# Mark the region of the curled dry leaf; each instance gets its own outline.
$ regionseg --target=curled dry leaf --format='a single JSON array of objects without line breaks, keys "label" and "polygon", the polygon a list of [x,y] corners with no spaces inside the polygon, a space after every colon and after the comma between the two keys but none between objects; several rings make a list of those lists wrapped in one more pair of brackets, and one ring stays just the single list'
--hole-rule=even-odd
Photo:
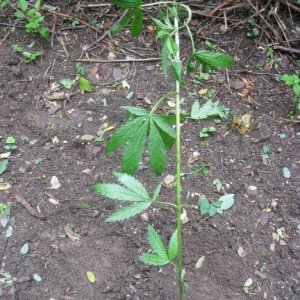
[{"label": "curled dry leaf", "polygon": [[198,260],[195,266],[198,270],[199,269],[202,267],[205,260],[205,256],[201,256]]},{"label": "curled dry leaf", "polygon": [[10,189],[11,187],[12,186],[8,183],[7,182],[3,183],[0,183],[0,191],[4,191]]},{"label": "curled dry leaf", "polygon": [[189,222],[189,218],[187,216],[187,211],[183,208],[181,216],[181,223],[184,224],[188,223]]},{"label": "curled dry leaf", "polygon": [[64,226],[64,230],[66,234],[73,242],[79,240],[79,235],[74,232],[72,228],[73,226],[71,224],[67,224]]},{"label": "curled dry leaf", "polygon": [[42,219],[46,217],[38,210],[37,211],[34,209],[32,207],[24,198],[21,194],[16,194],[15,197],[16,200],[25,207],[29,214],[31,214],[31,215]]}]

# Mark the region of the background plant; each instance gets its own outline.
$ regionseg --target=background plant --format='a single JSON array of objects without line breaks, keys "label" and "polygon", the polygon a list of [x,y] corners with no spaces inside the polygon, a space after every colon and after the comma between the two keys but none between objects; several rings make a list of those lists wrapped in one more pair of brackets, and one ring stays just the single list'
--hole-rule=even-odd
[{"label": "background plant", "polygon": [[292,87],[294,95],[294,101],[296,104],[296,109],[299,110],[300,110],[300,79],[299,75],[295,74],[284,74],[282,77],[282,79],[285,83],[287,85],[291,87]]},{"label": "background plant", "polygon": [[[197,100],[193,106],[190,116],[182,115],[180,105],[180,90],[184,75],[201,69],[204,73],[212,70],[228,68],[233,65],[233,59],[224,53],[205,50],[196,50],[192,34],[189,27],[192,15],[188,6],[176,1],[165,1],[142,5],[141,0],[112,0],[114,4],[126,10],[121,20],[110,29],[111,36],[122,30],[126,25],[130,25],[130,30],[133,37],[140,34],[143,28],[143,10],[153,6],[159,6],[160,8],[157,18],[152,18],[157,30],[156,38],[160,40],[162,44],[161,54],[163,75],[167,79],[170,75],[170,70],[175,82],[175,89],[168,92],[156,102],[150,112],[142,108],[130,106],[123,107],[129,114],[129,121],[115,132],[106,146],[106,153],[112,152],[122,147],[124,148],[122,160],[122,173],[115,173],[116,178],[122,184],[108,183],[99,183],[94,185],[95,190],[105,196],[121,202],[130,202],[130,204],[121,208],[108,217],[106,221],[120,221],[130,218],[147,209],[152,205],[163,205],[175,207],[177,224],[176,228],[170,237],[167,250],[158,234],[152,226],[148,226],[148,240],[154,254],[144,253],[138,258],[143,262],[152,265],[159,265],[172,264],[178,274],[179,299],[183,299],[185,287],[182,251],[181,216],[183,208],[189,206],[182,203],[181,198],[181,147],[180,140],[181,136],[180,127],[182,119],[188,117],[197,120],[219,117],[223,119],[228,118],[229,110],[217,102],[208,101],[202,108]],[[147,139],[148,139],[148,151],[151,168],[157,176],[164,171],[167,159],[166,152],[176,141],[176,203],[164,201],[160,199],[161,184],[157,186],[151,197],[141,182],[132,176],[137,171],[142,158]],[[186,69],[180,58],[180,34],[183,30],[187,33],[190,41],[192,50],[189,55]],[[155,112],[169,96],[175,96],[176,102],[176,115],[160,115]],[[232,194],[229,200],[220,199],[212,203],[206,203],[208,210],[220,213],[232,206],[234,199]],[[175,124],[176,131],[171,126]]]}]

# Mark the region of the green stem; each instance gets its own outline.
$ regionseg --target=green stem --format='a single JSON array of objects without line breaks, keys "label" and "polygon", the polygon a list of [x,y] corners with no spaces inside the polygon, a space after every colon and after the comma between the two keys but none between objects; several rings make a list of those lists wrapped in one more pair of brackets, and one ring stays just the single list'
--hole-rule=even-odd
[{"label": "green stem", "polygon": [[153,107],[151,111],[150,110],[150,115],[152,115],[160,106],[164,100],[170,96],[174,96],[178,93],[176,91],[173,91],[169,92],[160,98]]},{"label": "green stem", "polygon": [[[182,208],[181,199],[181,175],[180,177],[181,171],[181,142],[180,105],[180,82],[176,79],[176,93],[177,91],[176,98],[176,189],[177,211],[177,231],[178,247],[177,262],[178,272],[179,294],[179,299],[182,300],[184,299],[184,283],[182,273],[183,269],[182,254],[182,235],[181,212]],[[179,30],[178,19],[174,17],[175,37],[175,42],[178,48],[176,55],[176,59],[180,60],[180,51]]]},{"label": "green stem", "polygon": [[195,43],[194,42],[192,33],[188,25],[186,27],[191,43],[192,47],[192,51],[194,54],[195,50]]}]

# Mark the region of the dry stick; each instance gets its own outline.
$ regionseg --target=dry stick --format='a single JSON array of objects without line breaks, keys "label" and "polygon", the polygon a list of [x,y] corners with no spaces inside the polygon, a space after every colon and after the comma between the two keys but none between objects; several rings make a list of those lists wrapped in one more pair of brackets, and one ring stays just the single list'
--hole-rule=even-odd
[{"label": "dry stick", "polygon": [[[259,14],[259,16],[261,19],[273,33],[278,40],[282,43],[283,43],[283,41],[280,36],[279,36],[277,31],[269,24],[262,14]],[[250,0],[247,0],[247,1],[252,8],[257,12],[257,8],[254,6]]]},{"label": "dry stick", "polygon": [[228,0],[230,1],[225,1],[219,5],[214,8],[209,14],[211,16],[212,16],[221,9],[225,7],[226,6],[227,6],[233,2],[233,0]]},{"label": "dry stick", "polygon": [[154,58],[150,58],[138,59],[140,58],[134,59],[117,59],[113,60],[97,59],[77,59],[73,61],[77,62],[92,63],[126,63],[143,62],[149,62],[160,61],[161,59],[162,58],[158,58],[152,57]]},{"label": "dry stick", "polygon": [[273,47],[275,48],[273,49],[276,49],[284,51],[291,53],[300,54],[300,50],[295,48],[290,48],[278,45],[277,45]]},{"label": "dry stick", "polygon": [[280,2],[284,4],[298,12],[300,12],[300,7],[298,7],[295,5],[285,0],[279,0]]},{"label": "dry stick", "polygon": [[82,8],[93,8],[104,7],[108,7],[113,6],[109,3],[103,3],[99,4],[94,4],[80,5],[76,5]]}]

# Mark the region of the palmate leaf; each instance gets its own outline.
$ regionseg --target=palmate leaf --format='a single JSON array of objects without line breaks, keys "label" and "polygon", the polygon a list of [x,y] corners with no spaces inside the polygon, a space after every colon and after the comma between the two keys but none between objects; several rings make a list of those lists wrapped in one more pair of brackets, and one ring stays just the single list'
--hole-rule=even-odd
[{"label": "palmate leaf", "polygon": [[144,149],[146,143],[147,135],[149,136],[149,152],[150,164],[153,171],[158,175],[164,171],[167,158],[166,155],[166,149],[171,148],[176,139],[176,134],[173,128],[169,124],[174,123],[174,117],[168,118],[168,116],[161,116],[153,114],[150,115],[146,110],[136,107],[126,106],[125,108],[136,118],[130,121],[118,129],[112,136],[106,147],[106,152],[109,153],[114,151],[124,145],[124,151],[122,159],[122,172],[129,174],[133,174],[137,171]]},{"label": "palmate leaf", "polygon": [[143,253],[143,254],[139,256],[139,260],[147,264],[156,266],[160,266],[168,264],[170,262],[169,259],[167,259],[158,255],[154,254]]},{"label": "palmate leaf", "polygon": [[210,101],[212,100],[208,100],[201,108],[198,101],[195,101],[193,105],[192,104],[191,117],[193,119],[200,120],[213,118],[218,117],[224,120],[228,119],[229,115],[229,109],[224,106],[217,101],[215,102]]},{"label": "palmate leaf", "polygon": [[152,119],[150,119],[149,143],[149,154],[150,164],[152,169],[156,175],[157,175],[161,174],[164,170],[166,162],[167,157],[166,154],[165,146],[162,138],[158,130],[156,125]]},{"label": "palmate leaf", "polygon": [[169,260],[168,256],[167,251],[160,237],[153,227],[150,225],[148,225],[148,230],[147,234],[149,243],[155,253],[161,257],[167,260]]},{"label": "palmate leaf", "polygon": [[120,20],[120,21],[115,24],[110,28],[109,33],[112,35],[114,35],[121,31],[129,22],[132,18],[134,14],[134,12],[133,10],[129,10]]},{"label": "palmate leaf", "polygon": [[143,154],[146,141],[146,137],[148,129],[148,126],[149,120],[145,121],[140,128],[138,128],[134,135],[132,135],[130,139],[126,145],[124,149],[124,152],[122,158],[122,170],[124,173],[133,174],[137,171],[140,162]]},{"label": "palmate leaf", "polygon": [[107,144],[105,150],[107,154],[116,150],[127,142],[130,138],[136,131],[136,129],[141,127],[145,120],[144,118],[137,118],[131,121],[130,121],[121,127],[114,133],[112,137]]},{"label": "palmate leaf", "polygon": [[141,212],[147,209],[151,204],[151,202],[138,202],[121,208],[109,216],[106,220],[107,222],[122,221],[135,216]]},{"label": "palmate leaf", "polygon": [[146,189],[145,188],[138,180],[131,176],[127,174],[123,174],[118,172],[115,172],[114,174],[121,183],[126,187],[137,194],[148,200],[150,200],[151,199]]},{"label": "palmate leaf", "polygon": [[122,8],[137,8],[141,6],[141,2],[143,1],[139,0],[112,0],[112,3]]},{"label": "palmate leaf", "polygon": [[131,32],[132,36],[136,36],[140,34],[142,32],[143,26],[143,21],[142,10],[139,6],[135,11],[133,19],[131,26]]},{"label": "palmate leaf", "polygon": [[169,259],[162,257],[158,255],[153,254],[143,253],[143,254],[139,256],[139,260],[147,264],[156,266],[160,266],[168,264],[170,262]]},{"label": "palmate leaf", "polygon": [[94,185],[93,184],[93,188],[102,195],[115,200],[122,201],[129,201],[138,202],[149,201],[150,203],[151,199],[150,196],[147,196],[141,195],[127,188],[117,184],[111,183],[98,183]]},{"label": "palmate leaf", "polygon": [[232,57],[226,54],[219,52],[213,52],[205,50],[200,50],[202,51],[197,51],[193,53],[193,55],[195,59],[198,63],[202,64],[203,66],[204,71],[218,69],[223,69],[232,67],[234,65],[234,61]]}]

